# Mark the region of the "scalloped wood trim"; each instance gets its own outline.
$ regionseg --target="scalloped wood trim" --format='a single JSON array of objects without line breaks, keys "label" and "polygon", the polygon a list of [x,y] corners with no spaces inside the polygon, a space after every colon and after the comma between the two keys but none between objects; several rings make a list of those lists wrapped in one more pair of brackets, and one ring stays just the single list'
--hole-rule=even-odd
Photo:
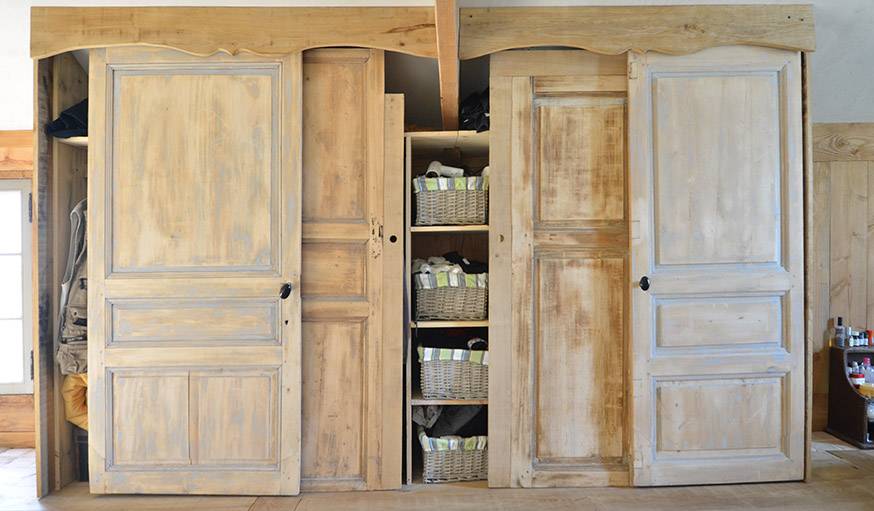
[{"label": "scalloped wood trim", "polygon": [[751,45],[812,52],[815,46],[813,10],[811,5],[677,5],[671,6],[626,6],[467,8],[460,10],[460,59],[469,59],[508,49],[528,47],[557,46],[579,48],[602,54],[620,54],[630,50],[680,54],[694,53],[709,47],[731,45]]},{"label": "scalloped wood trim", "polygon": [[433,8],[427,7],[316,7],[254,8],[242,7],[34,7],[31,11],[31,57],[38,59],[77,49],[131,45],[146,45],[170,48],[201,56],[222,52],[234,55],[243,52],[265,55],[281,55],[318,47],[335,46],[371,47],[425,57],[436,58],[436,33]]}]

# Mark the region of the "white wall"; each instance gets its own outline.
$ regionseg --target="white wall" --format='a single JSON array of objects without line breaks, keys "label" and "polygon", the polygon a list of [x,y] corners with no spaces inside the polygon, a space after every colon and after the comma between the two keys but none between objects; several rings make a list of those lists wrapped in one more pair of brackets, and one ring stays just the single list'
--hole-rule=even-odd
[{"label": "white wall", "polygon": [[[811,57],[813,121],[818,122],[874,122],[874,0],[814,0],[818,50]],[[0,130],[32,128],[32,62],[29,58],[29,5],[73,5],[77,6],[110,5],[235,5],[431,5],[433,0],[341,0],[326,2],[315,0],[262,0],[255,2],[224,0],[92,0],[0,0]],[[737,4],[758,3],[755,0],[596,0],[460,0],[461,6],[578,5],[616,5],[732,3]],[[423,75],[432,76],[433,64],[421,63]],[[802,3],[806,0],[780,0],[764,2],[759,3]],[[435,116],[434,105],[429,104],[425,109],[429,118]],[[435,85],[427,80],[420,80],[423,87]]]}]

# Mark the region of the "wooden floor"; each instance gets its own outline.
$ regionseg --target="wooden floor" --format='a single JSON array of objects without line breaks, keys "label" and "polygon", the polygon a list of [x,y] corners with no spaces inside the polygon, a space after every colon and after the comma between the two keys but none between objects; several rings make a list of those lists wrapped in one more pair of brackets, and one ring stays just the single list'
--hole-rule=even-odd
[{"label": "wooden floor", "polygon": [[641,489],[511,490],[487,490],[480,484],[436,485],[419,485],[393,492],[314,494],[285,498],[221,497],[121,496],[93,496],[88,494],[87,485],[78,483],[39,501],[33,497],[34,473],[33,451],[24,449],[0,450],[0,511],[56,510],[61,511],[104,511],[113,510],[136,511],[182,510],[188,511],[288,511],[334,510],[413,511],[440,510],[503,511],[544,509],[549,511],[622,510],[746,510],[750,509],[826,511],[832,509],[844,511],[874,509],[874,452],[857,450],[823,433],[815,433],[812,482]]}]

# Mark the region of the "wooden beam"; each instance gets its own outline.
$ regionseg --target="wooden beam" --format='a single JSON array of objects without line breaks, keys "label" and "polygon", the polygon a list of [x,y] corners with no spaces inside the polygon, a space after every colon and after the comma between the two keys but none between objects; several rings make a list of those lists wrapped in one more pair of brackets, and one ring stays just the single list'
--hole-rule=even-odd
[{"label": "wooden beam", "polygon": [[0,131],[0,178],[29,178],[33,167],[33,130],[11,130],[9,131]]},{"label": "wooden beam", "polygon": [[458,26],[459,18],[459,13],[456,0],[435,0],[435,15],[440,94],[442,122],[444,130],[457,130],[459,119],[459,30]]},{"label": "wooden beam", "polygon": [[813,126],[813,139],[814,161],[820,162],[835,161],[869,161],[874,160],[874,123],[818,123]]},{"label": "wooden beam", "polygon": [[197,55],[209,55],[219,51],[234,54],[244,51],[264,55],[281,55],[318,47],[335,46],[372,47],[432,58],[437,57],[434,12],[430,7],[287,7],[281,8],[215,7],[33,7],[31,11],[31,57],[37,59],[76,49],[139,44],[171,48]]},{"label": "wooden beam", "polygon": [[808,51],[813,51],[815,46],[812,5],[671,5],[664,6],[513,7],[501,8],[466,8],[460,10],[460,59],[469,59],[507,49],[527,47],[562,46],[586,49],[597,53],[618,54],[631,50],[681,54],[693,53],[709,47],[731,45],[749,45]]}]

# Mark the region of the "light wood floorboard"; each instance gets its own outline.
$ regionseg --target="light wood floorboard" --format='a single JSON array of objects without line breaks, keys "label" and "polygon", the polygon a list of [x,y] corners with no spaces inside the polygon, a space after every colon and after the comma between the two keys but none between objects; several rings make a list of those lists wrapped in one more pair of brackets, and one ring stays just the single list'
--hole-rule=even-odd
[{"label": "light wood floorboard", "polygon": [[75,483],[39,501],[34,498],[35,476],[33,449],[0,449],[0,511],[105,511],[114,510],[137,511],[314,511],[345,510],[368,511],[426,511],[547,510],[551,511],[622,510],[670,511],[683,509],[706,510],[788,509],[806,511],[822,511],[827,509],[856,510],[874,509],[874,451],[860,451],[824,433],[813,435],[813,474],[811,482],[660,488],[536,489],[487,490],[482,483],[407,486],[400,491],[329,493],[310,493],[297,497],[260,497],[92,496],[85,483]]}]

